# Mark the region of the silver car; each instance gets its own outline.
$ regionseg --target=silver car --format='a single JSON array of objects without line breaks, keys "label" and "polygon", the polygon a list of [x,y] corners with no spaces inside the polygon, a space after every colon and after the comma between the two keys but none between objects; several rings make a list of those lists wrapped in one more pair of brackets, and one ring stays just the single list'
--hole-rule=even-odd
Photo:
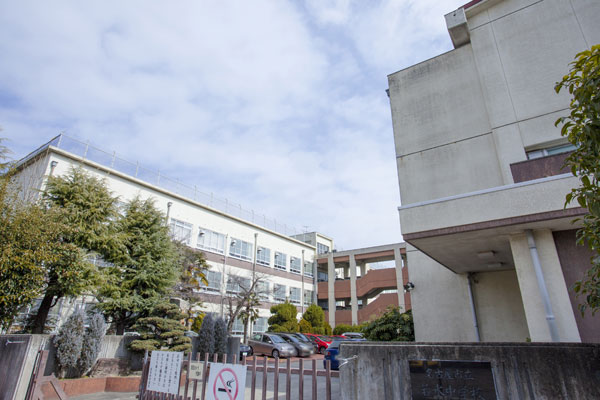
[{"label": "silver car", "polygon": [[277,333],[277,335],[283,338],[287,342],[293,346],[296,350],[296,355],[302,357],[309,357],[315,353],[314,347],[311,342],[306,343],[301,341],[295,335],[287,333]]},{"label": "silver car", "polygon": [[265,333],[263,334],[258,333],[252,336],[248,343],[252,350],[252,354],[257,355],[262,354],[267,355],[271,355],[276,358],[283,357],[291,357],[297,354],[295,347],[288,343],[282,338],[274,334]]}]

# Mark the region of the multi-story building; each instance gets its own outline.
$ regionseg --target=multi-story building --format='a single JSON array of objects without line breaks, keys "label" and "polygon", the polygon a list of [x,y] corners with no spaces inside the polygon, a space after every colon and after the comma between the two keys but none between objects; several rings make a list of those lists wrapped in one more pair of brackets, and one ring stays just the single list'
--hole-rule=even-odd
[{"label": "multi-story building", "polygon": [[565,196],[579,181],[561,166],[571,148],[553,122],[567,114],[570,98],[567,91],[556,94],[553,87],[566,73],[575,54],[600,42],[600,2],[593,0],[475,0],[445,16],[454,50],[389,75],[389,95],[391,104],[402,205],[399,210],[402,235],[408,244],[406,254],[414,289],[411,293],[416,335],[418,341],[560,341],[599,341],[599,316],[581,316],[572,286],[589,266],[589,253],[585,247],[576,246],[574,218],[587,212],[575,204],[565,205]]},{"label": "multi-story building", "polygon": [[[194,187],[190,187],[117,157],[115,153],[105,152],[61,134],[20,161],[18,178],[28,197],[35,197],[45,185],[45,176],[66,174],[72,167],[80,167],[88,173],[104,179],[109,189],[124,202],[136,196],[143,198],[153,198],[157,207],[165,213],[173,238],[203,252],[210,267],[207,273],[208,285],[202,288],[203,310],[227,317],[224,301],[227,295],[237,293],[240,283],[249,281],[253,274],[261,274],[264,278],[260,288],[262,304],[259,309],[259,318],[250,329],[257,332],[266,330],[270,306],[288,300],[297,306],[299,315],[305,307],[316,301],[316,284],[315,263],[317,248],[328,251],[333,248],[333,240],[316,233],[300,233],[257,214],[243,210],[240,206],[200,192]],[[72,311],[74,301],[66,299],[53,310],[58,316]],[[237,334],[244,332],[240,321],[236,321],[232,331]]]}]

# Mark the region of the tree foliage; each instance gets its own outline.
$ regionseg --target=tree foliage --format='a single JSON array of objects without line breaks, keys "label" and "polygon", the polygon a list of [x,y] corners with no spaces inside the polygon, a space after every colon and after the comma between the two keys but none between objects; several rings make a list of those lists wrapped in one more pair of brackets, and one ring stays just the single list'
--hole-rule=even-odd
[{"label": "tree foliage", "polygon": [[566,197],[566,205],[576,200],[581,207],[587,208],[588,212],[582,219],[583,227],[577,231],[577,243],[581,245],[587,244],[593,254],[591,260],[591,267],[581,281],[576,282],[574,288],[577,293],[585,297],[585,302],[579,306],[583,315],[588,307],[594,314],[600,307],[600,147],[600,45],[595,45],[590,49],[576,55],[575,61],[571,63],[570,72],[554,87],[557,93],[566,88],[572,96],[570,104],[570,115],[557,120],[556,125],[562,125],[561,134],[566,137],[570,143],[576,146],[576,150],[567,158],[566,163],[570,168],[573,175],[579,177],[582,186],[573,189]]},{"label": "tree foliage", "polygon": [[[303,315],[302,320],[306,321],[310,326],[310,333],[321,334],[327,334],[326,331],[325,324],[326,324],[324,312],[322,308],[316,304],[311,304],[306,310]],[[306,324],[304,328],[306,330]]]},{"label": "tree foliage", "polygon": [[362,332],[363,328],[367,325],[365,324],[356,325],[342,324],[338,324],[333,330],[333,334],[336,335],[341,335],[346,332]]},{"label": "tree foliage", "polygon": [[198,351],[201,355],[202,359],[206,353],[213,354],[215,350],[215,322],[211,314],[207,314],[203,319],[198,338]]},{"label": "tree foliage", "polygon": [[228,340],[227,324],[224,319],[220,317],[216,319],[214,326],[214,354],[227,354],[227,338]]},{"label": "tree foliage", "polygon": [[411,310],[401,314],[400,307],[388,307],[387,311],[380,317],[370,322],[362,329],[366,339],[376,341],[415,341],[414,331],[414,327]]},{"label": "tree foliage", "polygon": [[62,245],[56,251],[56,258],[53,262],[45,263],[45,285],[44,296],[36,316],[33,333],[42,333],[49,310],[61,297],[76,297],[95,287],[100,282],[96,267],[86,260],[89,253],[97,253],[105,259],[113,260],[118,253],[120,240],[112,222],[116,215],[116,197],[112,196],[104,181],[88,174],[80,168],[72,168],[66,176],[52,176],[48,178],[43,200],[49,209],[57,214],[62,226],[60,241]]},{"label": "tree foliage", "polygon": [[107,325],[102,314],[95,312],[89,316],[89,325],[84,335],[83,340],[80,358],[77,362],[80,376],[88,372],[94,365],[100,351],[102,340],[106,331]]},{"label": "tree foliage", "polygon": [[77,362],[80,356],[83,344],[84,326],[84,316],[82,311],[78,310],[71,315],[65,322],[60,329],[58,334],[54,339],[54,344],[56,347],[56,360],[59,371],[59,375],[64,376],[69,370],[77,368]]},{"label": "tree foliage", "polygon": [[183,334],[185,328],[180,322],[184,316],[177,305],[171,303],[163,302],[155,305],[150,312],[150,316],[138,319],[132,329],[141,334],[140,338],[131,342],[130,346],[131,350],[141,352],[147,350],[149,351],[156,350],[182,351],[187,352],[191,350],[191,340]]},{"label": "tree foliage", "polygon": [[123,253],[118,257],[123,261],[106,269],[105,281],[97,296],[100,302],[97,307],[107,316],[111,318],[116,327],[117,334],[122,334],[137,318],[148,316],[150,312],[171,290],[180,271],[180,255],[169,236],[162,212],[157,209],[151,199],[143,200],[137,197],[125,205],[124,215],[117,221],[117,228],[122,234]]},{"label": "tree foliage", "polygon": [[175,242],[174,243],[179,255],[179,262],[181,269],[179,279],[173,289],[173,296],[178,297],[186,301],[188,305],[184,311],[186,322],[190,327],[194,320],[194,315],[197,309],[202,306],[201,295],[198,289],[203,286],[209,285],[205,274],[209,267],[203,252],[193,249],[183,243]]},{"label": "tree foliage", "polygon": [[268,326],[268,331],[275,332],[298,332],[298,322],[296,318],[297,312],[296,306],[287,301],[284,303],[272,306],[270,309],[272,316],[268,320],[269,328]]}]

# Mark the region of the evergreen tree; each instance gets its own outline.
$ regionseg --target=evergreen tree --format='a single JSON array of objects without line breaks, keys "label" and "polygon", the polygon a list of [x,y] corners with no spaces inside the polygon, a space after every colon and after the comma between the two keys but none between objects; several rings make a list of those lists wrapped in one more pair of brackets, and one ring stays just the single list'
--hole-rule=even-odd
[{"label": "evergreen tree", "polygon": [[103,339],[107,326],[103,316],[97,312],[93,312],[89,318],[89,326],[86,330],[85,336],[83,338],[82,348],[80,357],[78,361],[78,365],[80,376],[88,372],[93,366],[100,351],[102,339]]},{"label": "evergreen tree", "polygon": [[302,318],[299,323],[299,332],[304,333],[313,333],[313,329],[310,323],[303,318]]},{"label": "evergreen tree", "polygon": [[296,306],[286,301],[285,303],[275,305],[270,308],[271,316],[268,321],[269,326],[268,331],[277,332],[298,332],[298,323],[296,318],[297,312]]},{"label": "evergreen tree", "polygon": [[80,356],[83,342],[84,326],[84,314],[79,310],[71,315],[65,322],[60,329],[58,334],[54,339],[54,344],[56,347],[56,359],[60,377],[65,375],[69,370],[77,367],[77,362]]},{"label": "evergreen tree", "polygon": [[214,333],[214,354],[226,354],[227,350],[227,337],[228,339],[227,325],[226,321],[222,318],[218,317],[215,322]]},{"label": "evergreen tree", "polygon": [[194,310],[202,306],[202,294],[198,289],[209,284],[205,274],[209,267],[203,252],[191,248],[183,243],[177,242],[173,242],[179,254],[179,263],[181,267],[181,272],[178,280],[173,289],[173,296],[180,298],[186,301],[188,305],[184,312],[186,320],[186,325],[192,329],[191,325],[194,321]]},{"label": "evergreen tree", "polygon": [[185,328],[180,322],[184,316],[177,305],[170,303],[163,302],[156,305],[151,311],[149,317],[140,318],[132,328],[140,334],[140,338],[131,342],[130,346],[131,350],[141,352],[146,350],[150,351],[157,350],[182,351],[187,352],[191,350],[191,340],[183,334]]},{"label": "evergreen tree", "polygon": [[211,354],[215,353],[215,323],[211,314],[207,314],[203,319],[198,338],[198,351],[201,355],[203,360],[206,353]]},{"label": "evergreen tree", "polygon": [[311,325],[312,329],[312,333],[319,334],[326,334],[325,323],[326,325],[325,318],[323,309],[319,306],[315,304],[311,304],[306,310],[303,315],[303,319],[307,321]]},{"label": "evergreen tree", "polygon": [[415,341],[414,327],[411,310],[401,314],[399,307],[388,307],[388,310],[380,317],[367,324],[363,329],[363,333],[368,340],[379,341]]},{"label": "evergreen tree", "polygon": [[199,315],[194,318],[191,328],[191,330],[197,333],[199,333],[201,328],[202,322],[205,315],[204,313],[200,313]]},{"label": "evergreen tree", "polygon": [[142,200],[138,197],[130,201],[125,207],[124,216],[119,219],[117,227],[123,236],[124,253],[121,258],[126,261],[106,269],[105,282],[99,291],[98,298],[100,302],[98,306],[105,316],[111,318],[116,327],[116,333],[121,334],[134,323],[137,318],[148,316],[153,307],[168,295],[180,271],[180,256],[170,238],[163,213],[157,209],[152,199]]},{"label": "evergreen tree", "polygon": [[48,177],[44,199],[49,209],[57,211],[64,228],[60,241],[63,245],[57,252],[56,260],[45,264],[45,290],[43,299],[35,317],[33,333],[42,333],[49,311],[61,297],[76,297],[94,287],[99,281],[96,267],[85,260],[89,252],[94,252],[111,261],[119,254],[117,250],[120,246],[119,237],[112,222],[116,216],[116,197],[112,196],[104,181],[90,175],[79,168],[73,168],[65,177]]}]

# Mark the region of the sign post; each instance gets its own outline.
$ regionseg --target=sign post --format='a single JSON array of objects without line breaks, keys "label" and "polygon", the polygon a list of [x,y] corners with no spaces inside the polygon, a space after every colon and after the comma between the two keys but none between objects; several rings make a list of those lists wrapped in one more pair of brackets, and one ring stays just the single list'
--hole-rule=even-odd
[{"label": "sign post", "polygon": [[147,390],[178,395],[179,393],[181,366],[183,358],[183,352],[173,352],[153,350],[151,356],[149,370]]}]

